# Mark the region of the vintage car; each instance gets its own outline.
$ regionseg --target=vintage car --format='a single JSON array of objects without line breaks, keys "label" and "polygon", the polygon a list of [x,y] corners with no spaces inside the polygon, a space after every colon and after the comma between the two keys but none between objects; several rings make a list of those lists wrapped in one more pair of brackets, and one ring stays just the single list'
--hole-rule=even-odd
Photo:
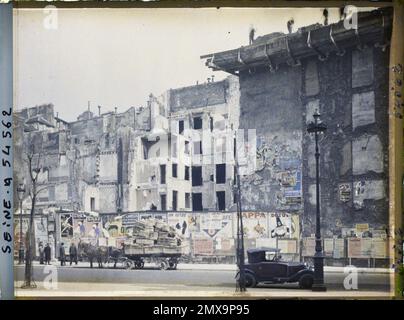
[{"label": "vintage car", "polygon": [[[314,278],[314,268],[305,263],[281,261],[280,249],[270,248],[247,249],[248,263],[245,264],[245,275],[246,287],[254,287],[259,283],[298,283],[301,288],[309,289],[312,287]],[[236,277],[240,277],[238,273]]]}]

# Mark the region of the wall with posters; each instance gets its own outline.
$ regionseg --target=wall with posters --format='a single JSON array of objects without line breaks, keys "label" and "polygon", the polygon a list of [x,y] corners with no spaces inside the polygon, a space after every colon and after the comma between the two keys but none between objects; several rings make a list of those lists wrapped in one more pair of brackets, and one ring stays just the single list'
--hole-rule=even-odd
[{"label": "wall with posters", "polygon": [[[184,240],[184,246],[183,253],[196,261],[200,258],[212,261],[219,259],[226,261],[232,261],[226,258],[234,258],[236,245],[237,231],[237,212],[161,212],[154,211],[152,212],[130,212],[118,217],[114,215],[102,215],[102,223],[104,228],[108,230],[111,236],[117,239],[117,244],[124,237],[125,229],[132,226],[137,220],[151,218],[165,220]],[[245,248],[268,247],[277,247],[281,249],[285,259],[297,260],[299,256],[299,230],[299,215],[282,212],[255,212],[249,211],[243,213]],[[116,233],[111,232],[112,228],[121,230]]]}]

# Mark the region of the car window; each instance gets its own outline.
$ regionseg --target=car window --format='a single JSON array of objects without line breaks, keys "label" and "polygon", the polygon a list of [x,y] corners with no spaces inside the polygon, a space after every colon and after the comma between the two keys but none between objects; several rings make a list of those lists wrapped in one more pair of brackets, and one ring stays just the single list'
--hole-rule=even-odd
[{"label": "car window", "polygon": [[271,252],[265,252],[265,260],[268,261],[273,261],[275,257],[275,253]]}]

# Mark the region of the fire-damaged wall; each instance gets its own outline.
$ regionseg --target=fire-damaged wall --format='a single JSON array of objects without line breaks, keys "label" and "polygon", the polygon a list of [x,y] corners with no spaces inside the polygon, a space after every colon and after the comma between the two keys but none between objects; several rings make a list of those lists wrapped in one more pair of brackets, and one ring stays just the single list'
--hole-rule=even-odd
[{"label": "fire-damaged wall", "polygon": [[276,73],[271,73],[266,70],[258,70],[253,74],[246,72],[240,74],[240,130],[256,129],[257,151],[257,161],[255,173],[244,177],[242,185],[242,195],[243,207],[247,210],[284,210],[288,209],[297,210],[302,209],[301,200],[302,133],[303,127],[301,119],[302,110],[300,98],[301,77],[299,68],[291,68],[283,65]]},{"label": "fire-damaged wall", "polygon": [[[342,56],[334,55],[324,62],[314,58],[304,62],[302,66],[302,91],[303,121],[304,125],[313,120],[312,115],[315,109],[320,111],[322,120],[327,126],[327,130],[320,140],[320,154],[321,201],[322,223],[325,236],[340,235],[344,227],[348,228],[360,223],[366,223],[377,229],[385,229],[388,223],[388,170],[388,65],[389,51],[370,46],[360,49],[354,48]],[[303,150],[303,187],[305,214],[303,224],[306,235],[313,233],[315,221],[315,177],[314,138],[304,133]]]},{"label": "fire-damaged wall", "polygon": [[329,26],[313,25],[288,35],[280,33],[260,39],[248,46],[204,56],[207,65],[214,70],[223,70],[239,76],[240,84],[240,129],[256,129],[257,160],[255,172],[243,177],[242,191],[243,209],[248,210],[260,210],[301,213],[302,237],[309,237],[314,234],[316,201],[315,152],[314,137],[307,134],[307,125],[313,120],[313,114],[317,109],[321,114],[321,119],[329,128],[320,137],[320,162],[322,231],[325,238],[352,236],[352,228],[357,237],[363,236],[359,229],[370,233],[385,232],[388,225],[388,116],[389,27],[391,22],[391,11],[382,9],[359,14],[357,31],[345,29],[344,20]]}]

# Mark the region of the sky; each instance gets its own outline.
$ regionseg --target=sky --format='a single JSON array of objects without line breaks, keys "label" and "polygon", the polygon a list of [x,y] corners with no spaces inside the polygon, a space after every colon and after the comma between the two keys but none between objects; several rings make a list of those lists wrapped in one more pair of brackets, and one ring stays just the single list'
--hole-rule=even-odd
[{"label": "sky", "polygon": [[[68,121],[74,121],[80,113],[87,110],[89,100],[91,112],[98,113],[98,104],[102,107],[101,112],[113,111],[116,106],[119,111],[124,111],[133,106],[145,106],[150,92],[157,96],[169,89],[206,82],[208,77],[215,74],[215,81],[225,78],[228,74],[221,72],[214,72],[206,66],[200,56],[206,54],[237,48],[248,43],[248,31],[253,25],[258,36],[274,32],[287,32],[286,22],[293,17],[295,22],[295,30],[300,27],[322,21],[322,8],[306,9],[240,8],[162,9],[62,9],[45,11],[41,9],[14,9],[14,108],[19,109],[52,102],[60,117]],[[338,9],[329,9],[329,23],[338,21]]]}]

